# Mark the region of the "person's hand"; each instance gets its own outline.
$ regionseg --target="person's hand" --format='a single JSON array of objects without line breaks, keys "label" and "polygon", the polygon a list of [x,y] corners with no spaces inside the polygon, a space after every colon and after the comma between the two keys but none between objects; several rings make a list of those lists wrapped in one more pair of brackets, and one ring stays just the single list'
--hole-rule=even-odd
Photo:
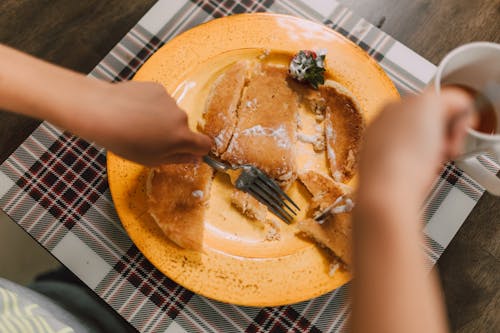
[{"label": "person's hand", "polygon": [[470,96],[466,93],[457,88],[448,88],[442,91],[442,97],[438,98],[432,91],[427,91],[419,96],[412,96],[405,98],[402,102],[388,105],[368,128],[366,133],[364,146],[360,158],[359,174],[360,178],[360,194],[361,198],[368,196],[372,200],[386,201],[390,205],[398,205],[399,198],[405,198],[405,202],[417,208],[422,204],[432,182],[436,176],[436,172],[444,161],[454,157],[460,152],[469,119],[460,115],[470,106]]},{"label": "person's hand", "polygon": [[386,107],[367,129],[359,166],[359,184],[353,216],[353,246],[354,270],[352,332],[447,332],[445,309],[440,293],[439,285],[435,276],[429,275],[427,264],[422,247],[420,215],[423,203],[442,162],[459,154],[470,118],[471,96],[457,88],[447,88],[439,99],[431,90],[419,96],[412,96]]},{"label": "person's hand", "polygon": [[[145,165],[152,166],[167,163],[186,162],[200,157],[210,151],[211,141],[207,136],[193,132],[188,128],[187,115],[177,105],[174,99],[168,95],[164,88],[159,84],[147,82],[126,82],[115,84],[108,84],[100,88],[91,104],[95,106],[86,115],[80,116],[81,135],[92,140],[125,158]],[[89,118],[89,113],[93,116]]]},{"label": "person's hand", "polygon": [[206,136],[192,132],[188,127],[187,116],[177,105],[160,84],[140,82],[129,82],[114,84],[89,78],[83,75],[45,62],[0,44],[0,58],[9,59],[9,63],[0,64],[0,108],[44,120],[48,121],[90,141],[94,141],[115,153],[132,161],[151,166],[166,163],[183,162],[197,158],[209,152],[211,144],[210,139]]}]

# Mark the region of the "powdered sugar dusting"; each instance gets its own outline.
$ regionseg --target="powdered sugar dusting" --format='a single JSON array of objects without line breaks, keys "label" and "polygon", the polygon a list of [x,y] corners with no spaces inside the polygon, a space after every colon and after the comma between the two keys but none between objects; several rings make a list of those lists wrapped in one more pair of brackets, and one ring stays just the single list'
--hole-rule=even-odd
[{"label": "powdered sugar dusting", "polygon": [[245,105],[247,106],[245,107],[252,109],[256,109],[257,107],[257,100],[258,99],[254,98],[251,100],[247,100]]},{"label": "powdered sugar dusting", "polygon": [[262,60],[266,58],[268,55],[269,57],[270,51],[269,49],[264,49],[261,55],[258,56],[258,59]]},{"label": "powdered sugar dusting", "polygon": [[301,142],[313,144],[314,142],[318,140],[318,135],[308,135],[304,133],[298,133],[297,136],[298,140],[303,141]]},{"label": "powdered sugar dusting", "polygon": [[334,150],[332,146],[331,145],[327,145],[327,151],[329,162],[331,167],[335,167],[336,165],[336,155]]},{"label": "powdered sugar dusting", "polygon": [[325,148],[325,144],[324,135],[321,133],[310,135],[303,133],[298,133],[297,135],[297,139],[305,143],[309,143],[313,145],[314,150],[318,152],[324,150]]},{"label": "powdered sugar dusting", "polygon": [[278,146],[279,148],[287,149],[291,147],[291,141],[289,137],[286,129],[284,125],[281,125],[277,128],[272,128],[264,127],[259,124],[241,131],[241,135],[250,136],[267,136],[273,138]]},{"label": "powdered sugar dusting", "polygon": [[345,198],[344,203],[344,204],[336,206],[330,210],[331,214],[336,214],[347,213],[351,212],[354,207],[354,202],[349,198]]},{"label": "powdered sugar dusting", "polygon": [[236,151],[234,150],[239,150],[239,147],[236,140],[238,139],[239,135],[239,133],[235,132],[237,133],[234,133],[231,141],[226,151],[226,154],[232,154]]},{"label": "powdered sugar dusting", "polygon": [[300,115],[300,112],[297,112],[296,115],[297,127],[298,129],[302,129],[303,127],[302,119]]},{"label": "powdered sugar dusting", "polygon": [[339,267],[339,264],[337,263],[331,263],[329,267],[329,276],[332,277],[334,276]]},{"label": "powdered sugar dusting", "polygon": [[219,150],[223,148],[223,146],[225,138],[227,131],[226,127],[219,132],[219,133],[214,139],[215,144],[217,149]]},{"label": "powdered sugar dusting", "polygon": [[325,130],[326,136],[330,142],[331,139],[331,143],[334,144],[335,144],[336,138],[336,133],[333,129],[332,126],[325,126]]},{"label": "powdered sugar dusting", "polygon": [[327,123],[326,125],[325,123],[325,133],[327,141],[327,149],[328,159],[330,164],[330,168],[332,169],[336,168],[336,155],[334,150],[333,147],[335,145],[336,139],[336,133],[333,129],[331,125],[332,124]]},{"label": "powdered sugar dusting", "polygon": [[222,121],[227,122],[227,117],[225,113],[221,112],[217,114],[217,117],[222,120]]},{"label": "powdered sugar dusting", "polygon": [[191,195],[196,198],[202,198],[204,194],[204,192],[200,190],[196,190],[192,192]]}]

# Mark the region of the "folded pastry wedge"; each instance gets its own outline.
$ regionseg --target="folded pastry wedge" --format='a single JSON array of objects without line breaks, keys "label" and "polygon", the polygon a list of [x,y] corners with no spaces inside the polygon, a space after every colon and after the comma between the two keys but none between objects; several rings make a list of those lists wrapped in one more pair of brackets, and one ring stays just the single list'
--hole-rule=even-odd
[{"label": "folded pastry wedge", "polygon": [[331,80],[327,80],[324,85],[315,90],[306,85],[290,80],[289,79],[291,88],[298,94],[300,103],[308,110],[314,114],[317,121],[323,123],[328,163],[331,174],[334,179],[339,182],[348,182],[353,176],[357,166],[357,158],[365,126],[361,107],[353,94],[346,88],[339,83]]},{"label": "folded pastry wedge", "polygon": [[[309,215],[310,217],[298,223],[298,228],[302,233],[311,238],[320,245],[328,249],[346,265],[350,266],[352,259],[351,239],[352,235],[351,215],[350,211],[352,207],[352,200],[350,196],[350,190],[347,186],[335,182],[326,176],[313,171],[309,171],[298,176],[312,196]],[[339,204],[333,213],[328,215],[324,222],[321,224],[314,220],[313,216],[323,211],[337,201]]]},{"label": "folded pastry wedge", "polygon": [[326,85],[320,87],[320,92],[326,102],[324,126],[326,139],[327,157],[331,174],[334,179],[339,182],[347,182],[353,177],[357,166],[358,155],[365,126],[361,108],[353,95],[344,87],[333,81],[327,81]]},{"label": "folded pastry wedge", "polygon": [[150,171],[147,184],[148,211],[163,232],[172,242],[185,249],[201,250],[203,246],[204,215],[209,196],[213,172],[212,168],[202,162],[196,163],[175,164],[163,165]]},{"label": "folded pastry wedge", "polygon": [[217,78],[212,86],[203,115],[203,118],[199,124],[200,130],[213,139],[214,144],[211,152],[218,156],[225,152],[232,137],[237,121],[237,109],[246,80],[250,64],[246,61],[240,61],[230,67]]},{"label": "folded pastry wedge", "polygon": [[249,194],[239,190],[234,189],[231,195],[231,201],[232,205],[238,209],[242,213],[246,216],[250,218],[261,222],[265,222],[267,214],[267,207]]}]

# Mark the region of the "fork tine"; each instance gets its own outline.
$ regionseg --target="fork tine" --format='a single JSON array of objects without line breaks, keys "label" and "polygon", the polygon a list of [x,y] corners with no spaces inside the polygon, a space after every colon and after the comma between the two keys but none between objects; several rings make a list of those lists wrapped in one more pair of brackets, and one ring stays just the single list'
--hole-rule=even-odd
[{"label": "fork tine", "polygon": [[264,204],[269,210],[286,223],[289,224],[291,221],[288,220],[286,216],[284,216],[281,212],[276,209],[270,204],[267,202],[261,197],[256,192],[249,190],[249,193],[260,202]]},{"label": "fork tine", "polygon": [[291,215],[282,207],[274,196],[271,196],[264,191],[258,186],[257,187],[255,183],[250,186],[250,188],[256,192],[262,197],[276,209],[280,211],[290,222],[293,220],[293,216]]},{"label": "fork tine", "polygon": [[293,201],[274,181],[261,172],[259,172],[258,175],[259,179],[261,180],[274,190],[282,197],[283,197],[287,200],[296,208],[300,211],[300,209],[298,205],[294,202]]},{"label": "fork tine", "polygon": [[292,214],[297,215],[297,214],[281,197],[276,195],[276,193],[272,191],[267,184],[260,179],[256,179],[255,182],[256,185],[263,190],[269,195],[277,200],[279,205],[281,206],[285,206]]},{"label": "fork tine", "polygon": [[293,217],[292,217],[284,210],[280,207],[261,190],[260,189],[255,187],[256,186],[249,186],[248,190],[256,199],[264,204],[275,214],[288,224],[293,220]]},{"label": "fork tine", "polygon": [[325,221],[330,212],[330,210],[326,209],[326,210],[319,214],[320,215],[314,216],[314,220],[316,220],[319,224],[323,224]]}]

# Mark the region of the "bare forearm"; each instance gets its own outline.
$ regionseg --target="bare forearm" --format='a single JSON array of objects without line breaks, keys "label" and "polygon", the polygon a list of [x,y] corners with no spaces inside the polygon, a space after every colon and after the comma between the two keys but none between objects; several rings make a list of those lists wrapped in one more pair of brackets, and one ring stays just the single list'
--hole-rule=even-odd
[{"label": "bare forearm", "polygon": [[355,280],[353,287],[353,311],[352,324],[354,332],[447,332],[447,326],[439,286],[435,276],[430,275],[426,267],[424,253],[421,247],[421,233],[418,218],[418,208],[410,205],[402,206],[409,201],[393,199],[384,195],[383,204],[379,196],[360,196],[358,208],[355,214],[354,229]]},{"label": "bare forearm", "polygon": [[90,141],[95,142],[130,160],[140,163],[151,165],[189,160],[196,156],[207,154],[212,144],[208,137],[193,132],[189,129],[186,114],[177,106],[175,101],[160,84],[145,82],[128,82],[113,84],[89,78],[81,74],[67,70],[40,60],[0,44],[0,59],[7,59],[0,63],[0,109],[18,113],[48,121]]},{"label": "bare forearm", "polygon": [[58,67],[2,45],[0,45],[0,58],[9,60],[0,62],[0,108],[36,118],[47,120],[59,126],[74,130],[81,121],[83,110],[94,103],[94,92],[102,88],[106,83],[90,79],[81,74]]}]

